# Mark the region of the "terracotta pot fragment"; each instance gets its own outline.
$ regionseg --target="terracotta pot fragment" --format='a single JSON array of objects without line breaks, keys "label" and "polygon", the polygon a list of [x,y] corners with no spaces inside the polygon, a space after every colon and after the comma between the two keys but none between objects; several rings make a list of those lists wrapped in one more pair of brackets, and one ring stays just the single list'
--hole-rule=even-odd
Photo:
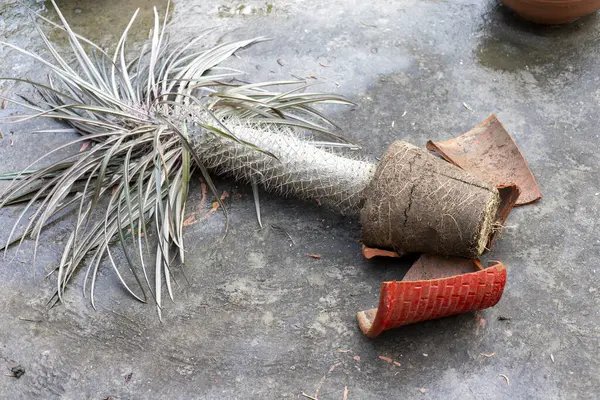
[{"label": "terracotta pot fragment", "polygon": [[465,134],[443,142],[427,141],[427,149],[440,155],[447,161],[463,169],[476,177],[491,183],[500,188],[512,183],[516,184],[521,192],[517,202],[516,207],[538,201],[542,196],[533,174],[515,142],[494,114],[490,117]]},{"label": "terracotta pot fragment", "polygon": [[484,269],[477,259],[471,260],[454,257],[448,258],[423,254],[414,264],[402,281],[382,282],[378,308],[357,312],[357,320],[361,331],[368,337],[373,338],[386,330],[422,321],[444,317],[461,313],[485,309],[494,306],[501,298],[506,282],[506,268],[499,262],[490,262],[490,266]]}]

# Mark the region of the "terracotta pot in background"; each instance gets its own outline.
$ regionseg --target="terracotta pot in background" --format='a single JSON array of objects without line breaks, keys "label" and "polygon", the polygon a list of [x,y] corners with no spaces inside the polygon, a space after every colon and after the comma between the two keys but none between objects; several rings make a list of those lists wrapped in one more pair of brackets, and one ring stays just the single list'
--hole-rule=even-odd
[{"label": "terracotta pot in background", "polygon": [[600,9],[600,0],[501,0],[502,3],[509,7],[522,17],[531,21],[542,24],[562,24],[571,22],[578,18],[595,12]]}]

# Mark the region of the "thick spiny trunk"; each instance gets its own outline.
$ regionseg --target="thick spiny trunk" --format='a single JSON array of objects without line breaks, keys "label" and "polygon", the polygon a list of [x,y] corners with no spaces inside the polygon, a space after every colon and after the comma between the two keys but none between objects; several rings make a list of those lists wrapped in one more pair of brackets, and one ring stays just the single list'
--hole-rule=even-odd
[{"label": "thick spiny trunk", "polygon": [[339,156],[332,152],[313,145],[310,141],[301,139],[290,129],[283,129],[276,131],[263,131],[250,124],[227,121],[228,128],[241,140],[248,142],[265,151],[273,154],[276,158],[258,151],[246,145],[211,135],[200,135],[192,136],[195,152],[208,168],[216,173],[233,176],[235,179],[262,184],[268,191],[309,200],[315,200],[345,215],[359,215],[364,188],[370,183],[377,167],[370,163]]}]

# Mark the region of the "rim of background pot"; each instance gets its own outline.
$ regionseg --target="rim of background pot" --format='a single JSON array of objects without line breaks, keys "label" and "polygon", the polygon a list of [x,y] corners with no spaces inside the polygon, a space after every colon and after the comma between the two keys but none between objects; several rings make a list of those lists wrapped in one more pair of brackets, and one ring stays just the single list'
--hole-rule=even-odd
[{"label": "rim of background pot", "polygon": [[543,24],[564,24],[572,22],[579,18],[593,13],[600,10],[600,0],[502,0],[501,2],[523,18],[536,23]]}]

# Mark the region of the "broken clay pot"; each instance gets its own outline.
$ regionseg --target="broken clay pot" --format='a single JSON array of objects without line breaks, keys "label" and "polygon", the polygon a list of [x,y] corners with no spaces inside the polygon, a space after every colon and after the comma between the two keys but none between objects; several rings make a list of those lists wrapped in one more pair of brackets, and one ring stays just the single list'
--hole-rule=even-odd
[{"label": "broken clay pot", "polygon": [[600,9],[600,0],[501,0],[501,2],[510,8],[523,18],[536,23],[543,24],[563,24],[571,22],[581,17],[595,12]]},{"label": "broken clay pot", "polygon": [[472,260],[454,257],[448,258],[423,254],[413,265],[402,281],[382,282],[378,308],[357,312],[357,318],[360,329],[366,336],[373,338],[386,330],[426,320],[444,317],[461,313],[481,310],[494,306],[501,298],[506,282],[506,270],[502,263],[493,261],[489,267],[484,269],[476,258]]},{"label": "broken clay pot", "polygon": [[534,177],[518,146],[494,114],[484,121],[465,134],[449,140],[440,142],[427,141],[427,149],[440,155],[447,161],[463,169],[478,178],[496,185],[499,189],[509,184],[517,184],[520,194],[514,206],[526,205],[541,199],[542,195]]}]

